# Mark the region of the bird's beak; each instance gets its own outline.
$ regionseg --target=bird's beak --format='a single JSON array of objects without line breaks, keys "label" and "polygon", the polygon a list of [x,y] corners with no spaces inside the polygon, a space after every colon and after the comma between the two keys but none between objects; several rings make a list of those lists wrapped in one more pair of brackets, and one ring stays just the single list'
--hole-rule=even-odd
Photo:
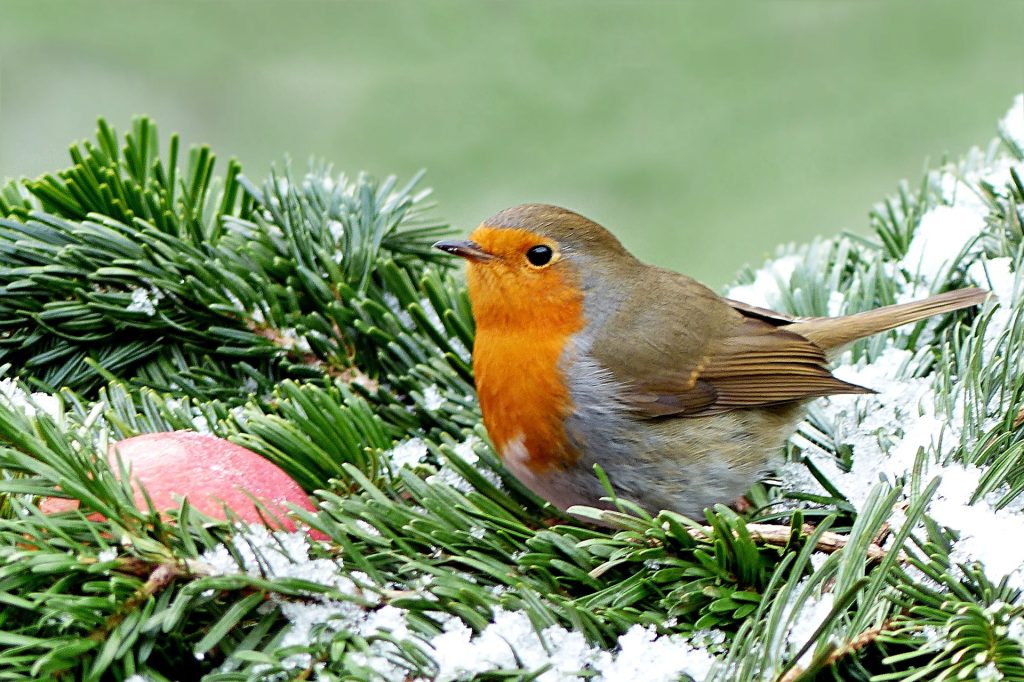
[{"label": "bird's beak", "polygon": [[434,243],[433,247],[450,254],[465,258],[472,261],[480,262],[492,259],[494,256],[482,249],[479,245],[472,241],[466,240],[444,240]]}]

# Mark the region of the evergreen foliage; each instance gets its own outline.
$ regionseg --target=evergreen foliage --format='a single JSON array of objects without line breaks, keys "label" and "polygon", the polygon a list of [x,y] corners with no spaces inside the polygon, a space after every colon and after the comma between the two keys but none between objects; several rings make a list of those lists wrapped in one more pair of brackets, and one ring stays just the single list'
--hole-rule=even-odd
[{"label": "evergreen foliage", "polygon": [[[1024,679],[1024,599],[1010,580],[993,580],[981,564],[958,562],[955,531],[930,518],[939,467],[960,462],[983,470],[972,496],[1018,510],[1024,490],[1024,435],[1018,415],[1024,396],[1024,316],[1017,301],[997,340],[984,334],[1000,307],[858,343],[849,361],[878,359],[892,345],[912,351],[907,376],[934,376],[947,411],[964,419],[959,445],[943,457],[921,449],[912,475],[896,482],[874,481],[859,501],[802,452],[814,445],[848,473],[857,454],[822,410],[813,411],[788,455],[825,493],[765,483],[751,490],[752,512],[717,507],[697,522],[666,511],[653,518],[621,499],[618,511],[578,510],[621,529],[614,532],[569,519],[536,498],[500,467],[480,423],[469,362],[474,324],[461,280],[429,245],[445,233],[417,184],[335,176],[329,166],[315,165],[299,179],[286,169],[258,184],[231,161],[220,180],[209,148],[193,148],[183,159],[175,136],[162,157],[153,123],[139,118],[123,140],[102,120],[96,140],[71,147],[72,167],[51,176],[13,183],[0,192],[0,357],[8,367],[0,407],[0,679],[169,680],[326,679],[574,679],[556,663],[571,632],[589,649],[574,673],[586,678],[608,669],[599,652],[614,651],[637,626],[680,637],[718,658],[706,680],[841,680]],[[329,539],[325,543],[214,521],[183,504],[169,516],[138,508],[104,456],[112,442],[136,434],[187,428],[228,438],[276,462],[316,498],[318,512],[295,515]],[[922,215],[949,200],[932,173],[916,192],[906,187],[872,213],[873,238],[842,237],[779,253],[800,256],[778,304],[797,315],[828,314],[838,291],[846,313],[896,301],[899,260],[907,255]],[[478,633],[509,612],[523,613],[548,647],[540,667],[523,650],[509,663],[453,672],[438,655],[439,636],[465,626]],[[1023,263],[1024,186],[1016,173],[1010,187],[981,187],[989,223],[978,241],[985,256]],[[962,176],[1006,154],[1020,162],[1023,150],[1009,141],[963,161]],[[47,495],[80,499],[80,511],[45,516],[35,505]],[[810,606],[824,614],[799,642],[793,634]],[[933,288],[954,287],[967,281],[956,263]]]}]

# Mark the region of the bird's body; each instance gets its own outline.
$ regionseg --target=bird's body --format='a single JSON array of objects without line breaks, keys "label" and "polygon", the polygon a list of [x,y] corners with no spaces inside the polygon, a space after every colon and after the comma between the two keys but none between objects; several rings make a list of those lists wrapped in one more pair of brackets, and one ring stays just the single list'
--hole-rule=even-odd
[{"label": "bird's body", "polygon": [[987,295],[980,290],[958,290],[922,301],[840,318],[797,319],[724,299],[689,277],[639,262],[604,228],[571,211],[547,205],[525,205],[503,211],[480,225],[467,242],[439,242],[438,247],[467,259],[469,291],[477,328],[472,363],[485,425],[507,468],[532,490],[563,510],[577,504],[600,506],[605,491],[593,469],[599,463],[620,497],[636,501],[653,513],[663,508],[694,515],[710,504],[735,500],[764,473],[800,420],[810,398],[841,393],[867,393],[871,390],[833,378],[827,366],[827,354],[857,339],[939,313],[978,304]]}]

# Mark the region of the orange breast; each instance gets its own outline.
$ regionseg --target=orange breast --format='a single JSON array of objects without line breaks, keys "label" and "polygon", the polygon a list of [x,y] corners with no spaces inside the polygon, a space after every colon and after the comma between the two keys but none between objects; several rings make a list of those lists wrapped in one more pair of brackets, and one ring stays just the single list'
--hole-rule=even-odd
[{"label": "orange breast", "polygon": [[485,330],[478,330],[474,351],[474,371],[480,403],[486,427],[499,452],[504,457],[527,457],[522,463],[535,472],[569,466],[578,458],[566,442],[563,421],[572,409],[572,402],[564,378],[558,366],[568,335],[539,337],[536,333],[510,331],[498,332]]},{"label": "orange breast", "polygon": [[566,442],[563,421],[573,408],[569,391],[559,364],[569,339],[584,327],[583,296],[575,272],[559,264],[541,271],[525,270],[524,250],[539,238],[523,231],[480,228],[471,237],[491,252],[503,256],[484,263],[469,263],[467,277],[476,325],[473,359],[475,380],[486,427],[500,454],[536,472],[572,464],[577,456]]}]

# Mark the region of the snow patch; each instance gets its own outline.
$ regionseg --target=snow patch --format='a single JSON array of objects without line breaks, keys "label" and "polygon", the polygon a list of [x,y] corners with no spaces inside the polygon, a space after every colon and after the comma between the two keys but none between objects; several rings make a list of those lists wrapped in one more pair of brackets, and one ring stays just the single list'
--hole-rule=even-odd
[{"label": "snow patch", "polygon": [[[472,484],[467,480],[449,462],[443,462],[437,472],[426,479],[428,483],[446,485],[466,494],[474,490]],[[481,441],[474,436],[471,436],[453,448],[454,454],[467,464],[476,465],[479,461],[479,457],[474,450],[475,446]],[[476,467],[479,474],[492,485],[499,490],[504,489],[500,477],[491,469],[487,467]]]},{"label": "snow patch", "polygon": [[996,494],[971,504],[971,499],[981,480],[982,470],[972,466],[953,465],[943,469],[941,482],[929,505],[928,513],[938,524],[958,530],[960,535],[950,555],[953,564],[979,562],[984,566],[986,575],[997,582],[1006,576],[1010,587],[1024,590],[1024,542],[1007,542],[1007,538],[1024,538],[1024,513],[1020,500],[1010,507],[999,510],[993,505],[1000,496]]},{"label": "snow patch", "polygon": [[130,312],[141,312],[151,317],[156,314],[156,310],[160,300],[164,299],[164,294],[159,290],[154,287],[148,289],[142,288],[133,288],[131,291],[131,301],[125,309]]},{"label": "snow patch", "polygon": [[436,384],[430,384],[423,392],[423,406],[430,411],[435,411],[441,408],[446,401],[439,388]]},{"label": "snow patch", "polygon": [[953,206],[938,206],[927,212],[920,220],[906,254],[900,261],[900,267],[929,284],[944,281],[949,268],[963,251],[968,248],[981,233],[985,226],[985,216],[971,209]]},{"label": "snow patch", "polygon": [[727,297],[747,304],[770,309],[774,309],[780,307],[783,300],[783,292],[788,288],[791,277],[796,268],[804,262],[802,257],[794,254],[781,257],[767,263],[755,273],[754,280],[751,284],[733,286],[727,293]]},{"label": "snow patch", "polygon": [[[794,600],[786,606],[782,620],[790,623],[785,637],[787,654],[791,656],[807,643],[818,628],[825,620],[834,606],[835,595],[828,591],[816,596],[812,595],[802,602],[798,607],[795,599],[800,596],[808,579],[804,579],[792,592]],[[810,646],[798,660],[797,665],[804,668],[810,663],[813,658],[815,646]]]},{"label": "snow patch", "polygon": [[412,330],[415,326],[414,320],[408,311],[403,308],[395,295],[387,291],[383,297],[385,303],[396,317],[403,328],[407,330]]},{"label": "snow patch", "polygon": [[385,457],[391,464],[392,470],[396,470],[406,467],[413,468],[424,461],[428,453],[428,449],[424,441],[417,437],[404,441],[390,450],[384,453]]},{"label": "snow patch", "polygon": [[685,674],[698,681],[705,679],[716,660],[706,649],[693,643],[692,639],[681,635],[657,635],[653,627],[636,624],[618,639],[618,652],[601,652],[596,668],[600,673],[598,680],[613,682],[620,680],[644,680],[648,682],[673,682]]},{"label": "snow patch", "polygon": [[55,421],[60,420],[62,408],[60,399],[55,395],[41,392],[28,393],[14,378],[5,378],[0,381],[0,399],[9,407],[31,418],[36,416],[40,412],[46,414]]}]

